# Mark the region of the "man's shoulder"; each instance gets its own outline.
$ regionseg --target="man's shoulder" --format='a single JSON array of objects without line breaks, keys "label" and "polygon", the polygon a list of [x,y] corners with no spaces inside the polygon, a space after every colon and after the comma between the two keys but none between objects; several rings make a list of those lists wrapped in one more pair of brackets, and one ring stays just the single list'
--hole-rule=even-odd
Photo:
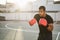
[{"label": "man's shoulder", "polygon": [[38,14],[33,15],[36,17],[37,17],[40,15]]},{"label": "man's shoulder", "polygon": [[52,19],[52,17],[51,16],[47,14],[47,18]]},{"label": "man's shoulder", "polygon": [[47,14],[46,13],[47,17],[51,17],[51,16]]},{"label": "man's shoulder", "polygon": [[39,14],[35,14],[34,17],[35,18],[39,17]]},{"label": "man's shoulder", "polygon": [[38,16],[40,14],[35,14],[35,16]]}]

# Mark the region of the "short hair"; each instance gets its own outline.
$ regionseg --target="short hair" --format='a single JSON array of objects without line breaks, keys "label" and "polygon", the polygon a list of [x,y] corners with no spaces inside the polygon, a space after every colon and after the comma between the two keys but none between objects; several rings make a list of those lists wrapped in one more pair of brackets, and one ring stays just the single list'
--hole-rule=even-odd
[{"label": "short hair", "polygon": [[45,11],[46,10],[45,6],[41,6],[40,5],[39,10],[42,9]]}]

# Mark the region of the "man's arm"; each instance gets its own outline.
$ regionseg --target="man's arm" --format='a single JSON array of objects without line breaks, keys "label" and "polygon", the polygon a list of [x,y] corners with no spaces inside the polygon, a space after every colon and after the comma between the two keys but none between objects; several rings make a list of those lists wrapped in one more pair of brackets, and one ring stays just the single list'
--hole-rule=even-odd
[{"label": "man's arm", "polygon": [[38,16],[38,14],[36,14],[33,19],[34,20],[31,19],[30,21],[32,22],[29,22],[30,26],[32,26],[36,23]]},{"label": "man's arm", "polygon": [[53,31],[53,22],[54,24],[53,19],[51,16],[48,16],[48,28],[47,26],[48,31]]},{"label": "man's arm", "polygon": [[48,31],[53,31],[53,23],[49,23],[51,24],[48,24],[48,29],[47,27]]},{"label": "man's arm", "polygon": [[30,21],[29,24],[30,26],[34,26],[33,25]]}]

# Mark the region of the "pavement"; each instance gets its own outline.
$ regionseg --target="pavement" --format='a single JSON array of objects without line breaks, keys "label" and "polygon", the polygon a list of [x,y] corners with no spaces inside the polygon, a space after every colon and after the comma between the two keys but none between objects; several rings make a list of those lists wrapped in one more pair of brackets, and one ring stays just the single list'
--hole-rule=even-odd
[{"label": "pavement", "polygon": [[[28,21],[0,21],[0,40],[37,40],[39,31],[38,24],[36,23],[35,25],[31,26],[28,24]],[[53,40],[60,40],[60,24],[54,23],[53,38]]]}]

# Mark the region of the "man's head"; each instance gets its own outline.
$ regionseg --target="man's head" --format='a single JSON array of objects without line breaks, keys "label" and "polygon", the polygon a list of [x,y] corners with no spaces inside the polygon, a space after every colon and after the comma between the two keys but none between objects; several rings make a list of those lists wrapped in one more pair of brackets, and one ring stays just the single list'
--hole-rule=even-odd
[{"label": "man's head", "polygon": [[42,18],[45,14],[45,10],[46,10],[44,6],[40,6],[39,9],[39,13],[41,17],[42,15]]}]

